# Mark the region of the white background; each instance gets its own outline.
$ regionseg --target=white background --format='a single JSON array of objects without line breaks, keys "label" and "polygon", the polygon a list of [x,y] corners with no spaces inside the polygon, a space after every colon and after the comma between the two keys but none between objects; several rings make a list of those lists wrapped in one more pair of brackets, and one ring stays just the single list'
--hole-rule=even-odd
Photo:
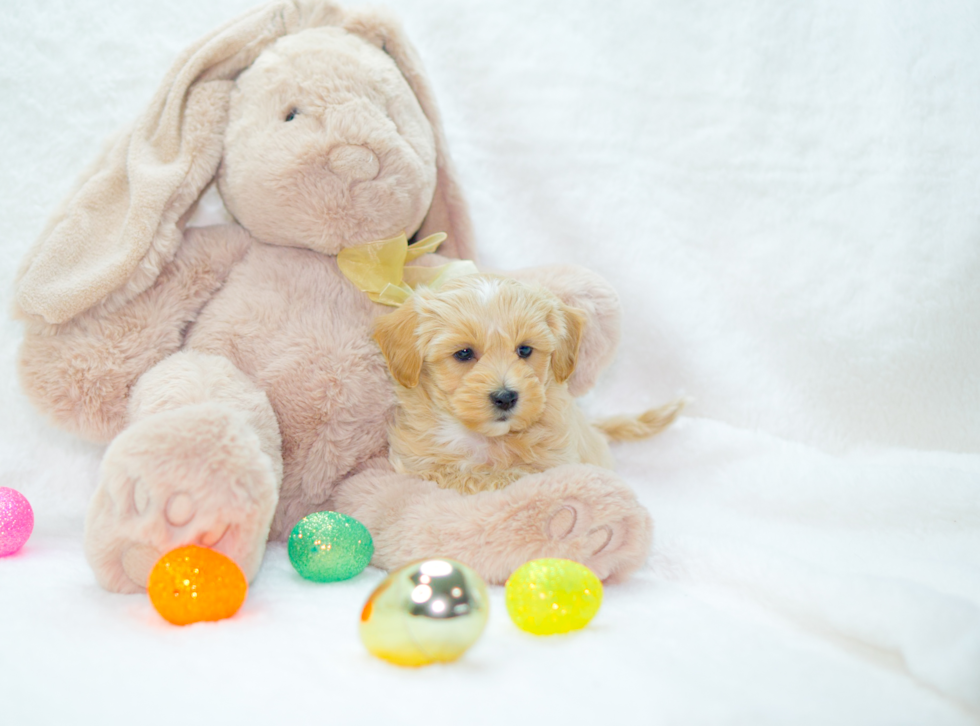
[{"label": "white background", "polygon": [[[629,583],[607,588],[604,606],[590,628],[572,636],[536,640],[511,626],[497,587],[488,631],[459,664],[405,672],[370,658],[356,638],[359,608],[382,574],[371,569],[348,583],[317,587],[293,574],[282,548],[274,545],[242,611],[230,621],[178,629],[161,621],[144,596],[114,596],[99,590],[81,555],[81,523],[103,450],[53,430],[33,412],[15,383],[18,324],[0,322],[0,484],[25,492],[38,514],[36,534],[20,554],[0,561],[0,722],[22,724],[378,722],[760,724],[964,724],[980,722],[980,44],[980,5],[970,2],[564,2],[391,0],[428,67],[472,212],[483,262],[505,269],[570,261],[596,269],[618,287],[624,306],[624,337],[617,361],[582,404],[597,415],[641,410],[684,392],[695,400],[685,421],[654,441],[617,448],[620,470],[655,516],[658,540],[650,564]],[[6,2],[0,24],[0,288],[8,299],[16,267],[52,211],[109,134],[139,114],[181,48],[254,4],[249,0]]]}]

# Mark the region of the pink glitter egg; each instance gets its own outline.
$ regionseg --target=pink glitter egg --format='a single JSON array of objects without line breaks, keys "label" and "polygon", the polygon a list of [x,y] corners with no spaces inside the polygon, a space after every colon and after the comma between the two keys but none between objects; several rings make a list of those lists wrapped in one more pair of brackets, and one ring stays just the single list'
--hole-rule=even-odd
[{"label": "pink glitter egg", "polygon": [[18,551],[28,539],[32,532],[34,524],[34,516],[33,511],[27,499],[19,492],[13,489],[5,487],[0,487],[0,557],[10,555]]}]

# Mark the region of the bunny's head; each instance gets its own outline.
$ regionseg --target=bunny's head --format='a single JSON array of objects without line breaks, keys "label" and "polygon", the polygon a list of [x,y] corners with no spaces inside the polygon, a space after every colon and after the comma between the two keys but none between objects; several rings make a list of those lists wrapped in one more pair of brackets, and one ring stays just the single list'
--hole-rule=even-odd
[{"label": "bunny's head", "polygon": [[255,237],[267,243],[310,248],[333,255],[346,246],[417,231],[431,206],[437,176],[436,143],[431,123],[394,60],[381,49],[344,29],[326,26],[281,38],[238,77],[231,95],[228,125],[224,135],[224,155],[217,181],[227,208]]},{"label": "bunny's head", "polygon": [[187,49],[174,65],[150,105],[129,133],[122,135],[84,179],[30,253],[19,275],[16,304],[21,314],[59,324],[97,305],[118,306],[149,287],[179,247],[184,226],[204,190],[215,179],[227,210],[258,240],[269,244],[306,248],[325,254],[400,234],[445,232],[450,236],[442,251],[452,256],[472,258],[471,226],[446,153],[438,113],[421,64],[396,22],[375,11],[348,12],[325,0],[277,0],[226,25]]}]

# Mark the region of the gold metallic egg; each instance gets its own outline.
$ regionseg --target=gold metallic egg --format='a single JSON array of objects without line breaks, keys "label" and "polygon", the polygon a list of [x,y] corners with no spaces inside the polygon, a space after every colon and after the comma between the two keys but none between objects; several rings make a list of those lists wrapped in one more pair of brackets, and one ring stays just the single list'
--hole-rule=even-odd
[{"label": "gold metallic egg", "polygon": [[479,638],[487,622],[489,611],[489,602],[486,584],[471,568],[453,560],[434,558],[409,564],[390,574],[370,595],[361,613],[360,636],[367,649],[376,656],[392,663],[404,666],[419,666],[456,660]]}]

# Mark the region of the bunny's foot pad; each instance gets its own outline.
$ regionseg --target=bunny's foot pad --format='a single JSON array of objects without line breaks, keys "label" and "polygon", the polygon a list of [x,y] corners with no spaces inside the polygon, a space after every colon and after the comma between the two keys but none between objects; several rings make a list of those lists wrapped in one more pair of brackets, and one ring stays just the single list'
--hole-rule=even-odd
[{"label": "bunny's foot pad", "polygon": [[133,593],[145,588],[149,572],[160,556],[181,545],[196,544],[212,548],[235,560],[250,581],[259,569],[277,499],[277,478],[272,460],[262,450],[260,440],[241,414],[220,404],[203,403],[153,415],[129,427],[110,445],[102,465],[99,484],[88,513],[85,536],[86,555],[100,583],[109,591]]}]

